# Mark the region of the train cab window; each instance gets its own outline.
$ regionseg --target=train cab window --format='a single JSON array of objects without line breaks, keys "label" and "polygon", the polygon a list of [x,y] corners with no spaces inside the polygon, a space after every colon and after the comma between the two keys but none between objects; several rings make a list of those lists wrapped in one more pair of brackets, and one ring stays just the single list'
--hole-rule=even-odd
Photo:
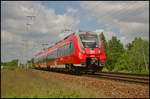
[{"label": "train cab window", "polygon": [[99,44],[98,37],[97,35],[93,34],[80,34],[79,37],[80,35],[80,39],[84,47],[89,48],[97,48]]}]

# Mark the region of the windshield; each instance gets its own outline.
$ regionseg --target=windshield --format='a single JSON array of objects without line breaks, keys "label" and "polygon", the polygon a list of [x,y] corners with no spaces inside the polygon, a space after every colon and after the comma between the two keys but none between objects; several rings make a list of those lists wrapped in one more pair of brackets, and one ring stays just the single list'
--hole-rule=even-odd
[{"label": "windshield", "polygon": [[97,35],[93,34],[80,34],[79,36],[84,47],[89,48],[97,48],[98,46],[98,39]]}]

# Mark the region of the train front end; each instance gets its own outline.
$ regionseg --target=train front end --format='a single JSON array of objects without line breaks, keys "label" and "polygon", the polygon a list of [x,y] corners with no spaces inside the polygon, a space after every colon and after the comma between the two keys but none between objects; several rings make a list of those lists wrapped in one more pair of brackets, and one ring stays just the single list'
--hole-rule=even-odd
[{"label": "train front end", "polygon": [[100,39],[99,35],[93,32],[80,32],[79,34],[78,32],[77,38],[78,36],[79,48],[78,58],[79,56],[81,66],[86,68],[86,70],[94,72],[101,71],[105,64],[106,58],[105,52],[104,51],[104,47],[101,40]]}]

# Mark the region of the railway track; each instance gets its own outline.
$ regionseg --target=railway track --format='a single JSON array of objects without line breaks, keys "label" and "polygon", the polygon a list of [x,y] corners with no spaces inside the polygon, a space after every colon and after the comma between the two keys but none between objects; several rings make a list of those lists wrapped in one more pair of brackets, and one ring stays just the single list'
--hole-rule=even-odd
[{"label": "railway track", "polygon": [[98,72],[94,74],[85,74],[81,75],[84,76],[98,78],[108,79],[120,81],[136,83],[145,84],[149,84],[149,75],[147,74],[136,74],[126,73],[122,73],[108,72]]},{"label": "railway track", "polygon": [[[96,72],[95,74],[87,73],[82,73],[77,75],[88,77],[96,78],[101,79],[101,78],[104,79],[108,79],[118,81],[128,82],[133,83],[148,84],[149,84],[149,75],[147,74],[138,74],[124,73],[110,72]],[[67,74],[73,74],[74,76],[74,73],[71,73],[64,70],[59,70],[55,69],[57,70],[53,70],[53,72],[57,72]],[[49,70],[43,69],[41,69],[47,71]]]}]

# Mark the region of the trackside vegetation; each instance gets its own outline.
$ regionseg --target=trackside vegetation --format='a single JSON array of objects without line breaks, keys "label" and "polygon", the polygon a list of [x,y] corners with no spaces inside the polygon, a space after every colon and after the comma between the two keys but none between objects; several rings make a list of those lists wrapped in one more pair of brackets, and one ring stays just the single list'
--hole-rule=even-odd
[{"label": "trackside vegetation", "polygon": [[149,41],[143,39],[139,37],[140,38],[135,37],[133,41],[124,46],[123,45],[117,38],[118,37],[113,36],[111,40],[106,41],[105,37],[102,32],[100,35],[100,37],[103,41],[103,43],[105,47],[105,51],[107,58],[107,62],[105,68],[104,67],[103,71],[120,72],[137,73],[149,73]]},{"label": "trackside vegetation", "polygon": [[30,69],[27,70],[22,68],[18,69],[11,70],[13,69],[4,68],[1,73],[1,98],[44,98],[76,98],[81,97],[86,98],[91,97],[91,98],[103,96],[103,94],[98,94],[94,91],[81,85],[77,84],[74,82],[69,82],[66,80],[61,80],[54,76],[51,76],[46,73],[39,71],[37,71]]}]

